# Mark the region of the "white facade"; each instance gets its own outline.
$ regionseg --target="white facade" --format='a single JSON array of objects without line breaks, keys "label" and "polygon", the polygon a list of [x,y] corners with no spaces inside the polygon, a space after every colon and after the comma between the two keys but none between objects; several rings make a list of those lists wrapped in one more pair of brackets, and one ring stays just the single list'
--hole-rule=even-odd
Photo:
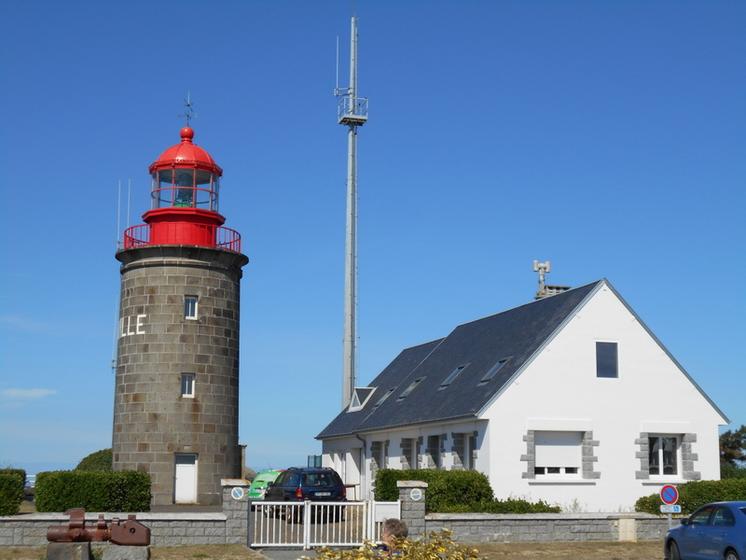
[{"label": "white facade", "polygon": [[[323,440],[323,465],[333,467],[364,496],[371,490],[372,473],[381,462],[388,468],[408,467],[407,456],[413,441],[420,441],[419,468],[472,468],[487,474],[497,498],[518,497],[561,505],[567,511],[623,511],[632,509],[636,498],[657,492],[662,484],[719,478],[718,426],[729,422],[679,366],[605,281],[597,287],[474,418],[446,423],[440,422]],[[618,378],[597,377],[596,342],[616,343]],[[438,454],[427,443],[433,435],[443,438]],[[471,440],[476,452],[464,451],[464,439],[454,442],[462,436]],[[657,462],[659,471],[667,470],[669,474],[655,474]]]}]

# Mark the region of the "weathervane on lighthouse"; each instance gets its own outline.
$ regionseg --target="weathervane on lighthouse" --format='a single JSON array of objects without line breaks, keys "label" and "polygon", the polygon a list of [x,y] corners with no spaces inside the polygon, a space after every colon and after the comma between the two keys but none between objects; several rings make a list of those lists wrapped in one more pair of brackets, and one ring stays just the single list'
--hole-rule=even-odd
[{"label": "weathervane on lighthouse", "polygon": [[186,99],[184,101],[184,105],[185,109],[184,113],[178,115],[185,118],[187,128],[190,127],[191,120],[196,117],[196,113],[194,110],[194,105],[191,96],[190,90],[188,90]]},{"label": "weathervane on lighthouse", "polygon": [[347,407],[351,401],[356,379],[356,355],[357,261],[357,129],[368,121],[368,98],[357,97],[357,19],[354,15],[351,19],[350,71],[349,87],[339,88],[339,47],[337,41],[337,78],[334,93],[338,99],[338,124],[348,127],[347,203],[345,265],[344,330],[343,349],[343,374],[342,407]]}]

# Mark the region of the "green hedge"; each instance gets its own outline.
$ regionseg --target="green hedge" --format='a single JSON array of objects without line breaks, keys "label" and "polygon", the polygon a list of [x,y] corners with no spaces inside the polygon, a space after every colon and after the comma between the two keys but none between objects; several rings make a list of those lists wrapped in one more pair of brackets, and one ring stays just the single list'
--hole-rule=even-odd
[{"label": "green hedge", "polygon": [[454,504],[447,506],[440,511],[444,513],[498,513],[503,514],[514,513],[518,514],[539,513],[561,513],[561,507],[557,506],[552,506],[541,500],[537,502],[530,502],[523,499],[509,498],[504,500],[497,500],[471,503],[467,504]]},{"label": "green hedge", "polygon": [[112,471],[112,448],[104,449],[92,453],[82,459],[75,469],[79,471]]},{"label": "green hedge", "polygon": [[2,469],[0,472],[0,515],[4,516],[17,514],[21,503],[24,497],[25,475],[25,471],[18,469]]},{"label": "green hedge", "polygon": [[27,472],[23,469],[13,468],[4,468],[0,469],[0,474],[12,474],[18,476],[20,479],[21,489],[24,489],[27,476]]},{"label": "green hedge", "polygon": [[399,499],[399,491],[396,485],[397,480],[417,480],[427,482],[428,486],[426,493],[426,510],[432,512],[443,512],[446,508],[461,504],[487,502],[491,502],[493,498],[493,492],[488,480],[484,474],[474,471],[449,471],[429,469],[417,470],[404,470],[382,469],[376,472],[375,495],[376,500],[385,501],[394,501]]},{"label": "green hedge", "polygon": [[150,488],[151,483],[149,474],[135,471],[108,472],[72,471],[51,471],[39,473],[36,480],[36,509],[40,512],[63,512],[71,508],[81,507],[91,512],[118,512],[149,511],[151,496]]},{"label": "green hedge", "polygon": [[[678,486],[680,497],[678,502],[682,507],[682,514],[690,514],[700,507],[710,502],[725,501],[746,500],[746,478],[731,478],[718,481],[694,481]],[[660,514],[661,501],[658,493],[639,498],[635,505],[636,511],[656,514]]]}]

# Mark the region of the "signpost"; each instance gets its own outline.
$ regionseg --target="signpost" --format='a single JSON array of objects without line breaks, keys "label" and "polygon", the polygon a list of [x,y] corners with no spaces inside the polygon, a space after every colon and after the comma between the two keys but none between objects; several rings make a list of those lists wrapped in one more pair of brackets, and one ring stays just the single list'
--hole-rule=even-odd
[{"label": "signpost", "polygon": [[677,488],[675,485],[667,484],[660,489],[660,496],[662,503],[660,507],[661,513],[668,513],[668,524],[670,530],[672,527],[672,513],[681,513],[681,506],[677,504],[679,497],[679,493]]}]

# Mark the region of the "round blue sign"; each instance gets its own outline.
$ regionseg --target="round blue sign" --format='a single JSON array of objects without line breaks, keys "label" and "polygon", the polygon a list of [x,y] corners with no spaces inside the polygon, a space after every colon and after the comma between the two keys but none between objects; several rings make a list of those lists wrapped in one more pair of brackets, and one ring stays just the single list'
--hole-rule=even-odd
[{"label": "round blue sign", "polygon": [[244,498],[245,493],[243,488],[239,487],[233,487],[231,491],[231,495],[234,500],[240,500]]},{"label": "round blue sign", "polygon": [[679,498],[679,493],[677,487],[673,485],[667,484],[662,487],[660,491],[660,497],[663,503],[667,505],[673,505],[677,503]]}]

